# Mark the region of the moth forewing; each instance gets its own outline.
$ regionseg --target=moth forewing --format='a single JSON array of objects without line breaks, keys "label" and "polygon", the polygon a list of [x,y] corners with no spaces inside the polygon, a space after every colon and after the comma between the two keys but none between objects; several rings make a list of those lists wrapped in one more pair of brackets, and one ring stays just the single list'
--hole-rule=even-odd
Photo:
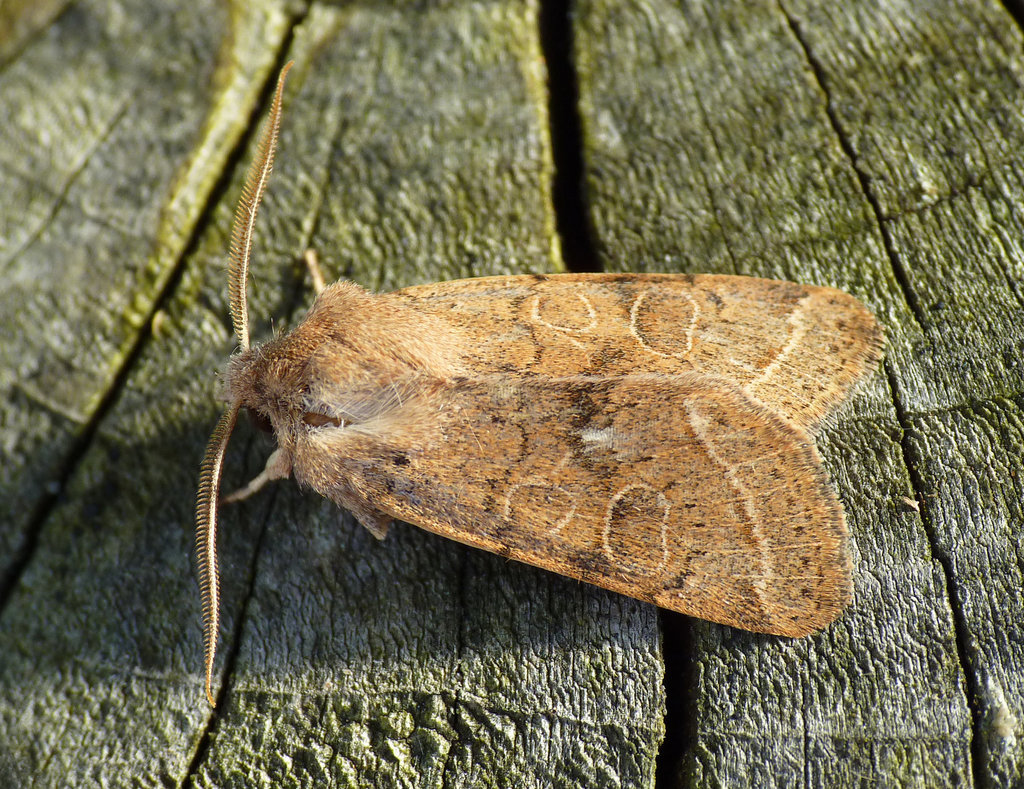
[{"label": "moth forewing", "polygon": [[[401,418],[390,427],[356,433],[330,430],[296,455],[295,476],[338,502],[355,488],[375,509],[461,542],[687,613],[753,630],[799,636],[824,627],[836,617],[851,595],[844,515],[806,431],[765,408],[729,381],[683,372],[677,376],[571,377],[510,381],[506,375],[454,379],[429,398],[436,421],[420,428],[419,441],[411,442]],[[321,474],[328,464],[335,470],[329,478]]]},{"label": "moth forewing", "polygon": [[688,370],[731,379],[771,409],[812,430],[818,427],[881,358],[882,333],[872,314],[852,296],[831,288],[739,276],[698,274],[606,274],[492,277],[416,286],[381,297],[413,304],[421,313],[443,316],[453,328],[463,328],[473,339],[474,362],[481,370],[498,369],[512,361],[525,373],[554,375],[600,369],[602,374],[671,373]]}]

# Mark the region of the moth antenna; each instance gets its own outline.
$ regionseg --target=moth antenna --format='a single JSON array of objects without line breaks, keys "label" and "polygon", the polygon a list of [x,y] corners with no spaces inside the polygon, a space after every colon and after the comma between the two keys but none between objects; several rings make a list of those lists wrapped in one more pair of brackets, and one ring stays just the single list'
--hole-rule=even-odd
[{"label": "moth antenna", "polygon": [[228,275],[231,314],[234,331],[242,350],[248,350],[250,346],[247,309],[247,278],[251,254],[253,230],[259,206],[271,173],[280,125],[283,90],[286,76],[295,61],[290,61],[281,69],[270,111],[259,139],[255,158],[250,166],[235,215],[230,245],[231,260]]},{"label": "moth antenna", "polygon": [[212,690],[212,676],[219,631],[219,577],[216,548],[217,514],[223,460],[229,439],[236,422],[241,402],[236,401],[220,418],[210,438],[200,469],[199,489],[196,506],[196,550],[202,606],[205,674],[205,691],[211,707],[215,706]]}]

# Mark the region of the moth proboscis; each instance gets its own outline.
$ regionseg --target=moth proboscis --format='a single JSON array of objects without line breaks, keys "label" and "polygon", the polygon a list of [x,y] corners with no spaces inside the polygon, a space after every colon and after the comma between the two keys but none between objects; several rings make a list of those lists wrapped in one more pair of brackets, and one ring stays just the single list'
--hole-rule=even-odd
[{"label": "moth proboscis", "polygon": [[759,632],[801,637],[834,621],[852,596],[845,516],[815,448],[814,433],[881,358],[882,333],[872,314],[855,298],[835,289],[738,276],[663,274],[583,274],[489,277],[418,286],[376,296],[347,281],[324,287],[298,327],[260,346],[249,346],[246,283],[255,216],[272,167],[288,65],[283,70],[236,215],[229,278],[232,323],[241,350],[230,359],[224,385],[228,407],[213,432],[202,466],[197,504],[197,551],[203,602],[206,695],[213,705],[212,670],[219,630],[219,589],[215,543],[221,474],[226,445],[242,406],[271,426],[278,444],[262,474],[229,499],[246,498],[269,480],[291,476],[348,510],[379,539],[397,518],[461,542],[695,616]]}]

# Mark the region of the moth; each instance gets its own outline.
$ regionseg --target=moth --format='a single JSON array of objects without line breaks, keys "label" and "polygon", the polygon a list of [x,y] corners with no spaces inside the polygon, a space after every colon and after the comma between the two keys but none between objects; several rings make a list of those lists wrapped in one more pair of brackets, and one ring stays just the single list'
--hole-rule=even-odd
[{"label": "moth", "polygon": [[213,432],[201,469],[197,509],[197,552],[203,601],[206,694],[209,700],[219,627],[218,569],[215,545],[222,465],[229,436],[243,407],[271,428],[278,444],[260,475],[230,499],[245,498],[270,480],[290,476],[348,510],[379,539],[395,518],[469,545],[691,615],[754,631],[789,636],[808,635],[833,621],[852,597],[845,516],[815,447],[814,433],[881,358],[882,334],[872,314],[855,298],[834,289],[737,276],[664,274],[580,274],[489,277],[425,285],[376,296],[348,281],[322,287],[303,321],[291,331],[256,347],[249,344],[246,284],[256,213],[271,170],[280,123],[283,85],[289,65],[283,69],[235,219],[229,280],[232,322],[240,349],[230,360],[223,384],[228,407]]}]

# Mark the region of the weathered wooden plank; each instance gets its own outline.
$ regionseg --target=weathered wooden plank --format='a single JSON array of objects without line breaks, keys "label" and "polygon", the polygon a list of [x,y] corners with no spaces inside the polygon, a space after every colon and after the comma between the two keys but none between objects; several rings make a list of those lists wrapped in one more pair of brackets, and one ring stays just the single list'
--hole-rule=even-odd
[{"label": "weathered wooden plank", "polygon": [[[216,69],[234,36],[280,42],[286,31],[284,14],[264,7],[246,18],[231,17],[222,5],[82,2],[66,9],[46,26],[29,6],[30,25],[13,24],[0,32],[18,37],[0,80],[4,144],[0,148],[0,254],[6,283],[0,291],[0,425],[3,446],[0,467],[0,542],[3,558],[0,636],[0,784],[15,786],[113,785],[129,779],[152,785],[186,772],[206,714],[201,708],[173,703],[167,696],[167,656],[175,650],[184,595],[194,594],[191,579],[171,580],[187,568],[188,536],[164,518],[166,499],[188,489],[165,487],[179,429],[164,432],[149,403],[101,429],[83,465],[78,465],[82,447],[132,355],[156,302],[180,266],[180,259],[235,144],[248,127],[247,114],[273,64],[273,51],[237,52],[232,71]],[[193,370],[166,364],[161,382],[169,395]]]},{"label": "weathered wooden plank", "polygon": [[[41,785],[152,784],[241,785],[648,785],[662,729],[659,642],[654,609],[401,528],[379,545],[335,509],[284,487],[225,513],[222,543],[225,606],[221,714],[212,717],[199,698],[198,602],[188,564],[195,467],[213,420],[214,374],[231,350],[222,269],[231,207],[248,153],[224,168],[277,65],[295,56],[281,154],[258,234],[253,304],[256,337],[285,322],[308,293],[291,259],[311,243],[330,270],[376,288],[498,271],[550,270],[559,264],[547,191],[551,174],[535,9],[529,2],[410,8],[255,7],[85,2],[3,36],[1,77],[0,253],[8,283],[0,294],[1,547],[10,588],[0,611],[0,780]],[[787,3],[581,3],[574,17],[588,187],[601,263],[611,269],[729,271],[835,284],[863,297],[889,326],[887,368],[819,439],[849,513],[857,552],[855,605],[823,635],[794,643],[695,622],[687,638],[692,669],[681,699],[685,752],[664,758],[685,785],[1013,784],[1024,770],[1020,555],[1022,318],[1021,33],[1001,7],[991,3],[908,6],[878,1],[833,6]],[[228,485],[254,473],[270,448],[241,431],[229,456]]]}]

